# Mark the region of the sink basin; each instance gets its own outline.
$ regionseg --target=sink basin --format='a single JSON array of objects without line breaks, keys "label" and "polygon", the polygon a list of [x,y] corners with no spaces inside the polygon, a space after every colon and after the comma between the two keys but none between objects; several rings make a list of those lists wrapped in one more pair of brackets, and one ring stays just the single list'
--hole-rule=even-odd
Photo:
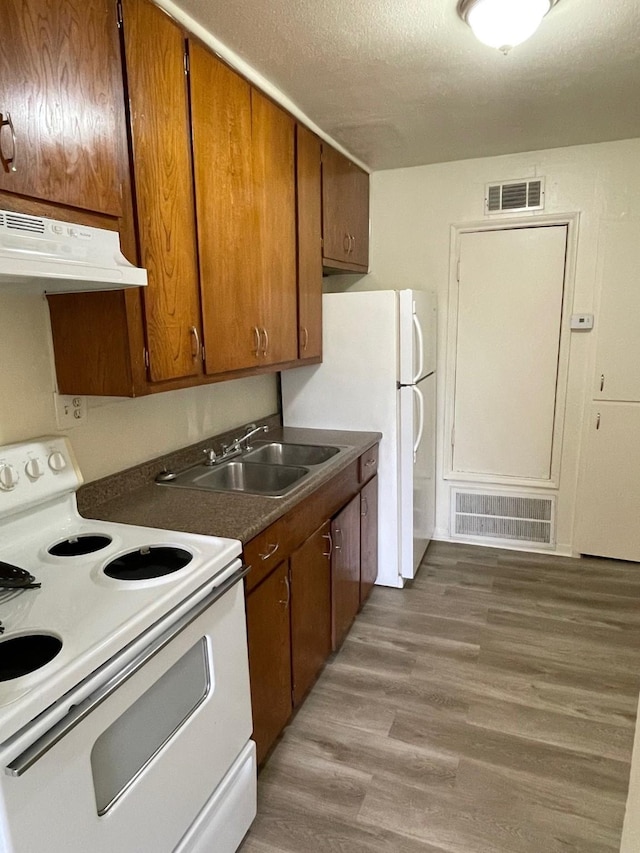
[{"label": "sink basin", "polygon": [[266,443],[256,443],[255,449],[245,454],[244,459],[253,462],[267,463],[280,466],[288,465],[295,466],[314,466],[325,462],[340,452],[340,448],[333,446],[297,444],[280,442],[268,442]]},{"label": "sink basin", "polygon": [[285,494],[303,478],[309,474],[309,469],[301,466],[266,464],[233,460],[214,467],[200,465],[180,473],[168,485],[211,491],[228,491],[270,496],[279,496]]}]

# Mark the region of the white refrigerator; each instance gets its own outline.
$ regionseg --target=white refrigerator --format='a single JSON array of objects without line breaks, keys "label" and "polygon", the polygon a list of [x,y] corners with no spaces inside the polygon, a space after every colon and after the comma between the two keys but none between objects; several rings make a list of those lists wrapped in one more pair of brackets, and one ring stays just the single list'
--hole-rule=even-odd
[{"label": "white refrigerator", "polygon": [[421,291],[378,291],[333,293],[323,295],[323,364],[284,371],[281,376],[284,425],[290,426],[382,432],[379,463],[379,563],[378,584],[402,588],[406,579],[413,578],[433,533],[435,510],[436,303],[434,295]]}]

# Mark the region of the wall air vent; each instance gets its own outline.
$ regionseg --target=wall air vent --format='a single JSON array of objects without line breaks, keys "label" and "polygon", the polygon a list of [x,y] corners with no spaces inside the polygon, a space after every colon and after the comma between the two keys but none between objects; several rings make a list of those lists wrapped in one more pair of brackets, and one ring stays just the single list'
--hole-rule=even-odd
[{"label": "wall air vent", "polygon": [[544,209],[544,178],[537,178],[531,180],[506,182],[497,184],[490,184],[486,186],[485,197],[485,213],[490,214],[540,210]]},{"label": "wall air vent", "polygon": [[522,494],[451,489],[451,538],[469,541],[484,541],[499,545],[521,546],[526,544],[530,547],[547,548],[555,546],[555,496],[540,497]]}]

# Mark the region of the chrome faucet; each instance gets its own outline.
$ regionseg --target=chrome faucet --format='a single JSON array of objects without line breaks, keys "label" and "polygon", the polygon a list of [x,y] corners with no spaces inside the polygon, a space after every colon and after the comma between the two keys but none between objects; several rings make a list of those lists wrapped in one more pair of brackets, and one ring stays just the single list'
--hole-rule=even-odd
[{"label": "chrome faucet", "polygon": [[259,432],[267,432],[269,428],[267,425],[258,425],[252,423],[247,426],[243,436],[233,439],[229,445],[222,445],[221,453],[216,453],[214,449],[208,448],[203,451],[207,458],[204,464],[207,466],[213,466],[251,450],[250,439]]},{"label": "chrome faucet", "polygon": [[247,426],[243,437],[236,439],[232,442],[232,447],[236,446],[241,450],[250,451],[252,448],[249,440],[255,435],[261,432],[267,432],[269,428],[267,425],[261,425],[257,426],[253,423]]}]

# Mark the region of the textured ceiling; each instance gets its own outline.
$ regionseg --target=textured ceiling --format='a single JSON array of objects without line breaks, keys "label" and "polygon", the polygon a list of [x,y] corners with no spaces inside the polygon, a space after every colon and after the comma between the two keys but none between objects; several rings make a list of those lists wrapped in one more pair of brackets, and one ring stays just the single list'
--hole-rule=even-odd
[{"label": "textured ceiling", "polygon": [[177,5],[275,85],[324,131],[374,170],[640,136],[640,0],[559,0],[532,39],[505,56],[477,42],[468,27],[456,15],[456,0],[253,0],[177,0]]}]

